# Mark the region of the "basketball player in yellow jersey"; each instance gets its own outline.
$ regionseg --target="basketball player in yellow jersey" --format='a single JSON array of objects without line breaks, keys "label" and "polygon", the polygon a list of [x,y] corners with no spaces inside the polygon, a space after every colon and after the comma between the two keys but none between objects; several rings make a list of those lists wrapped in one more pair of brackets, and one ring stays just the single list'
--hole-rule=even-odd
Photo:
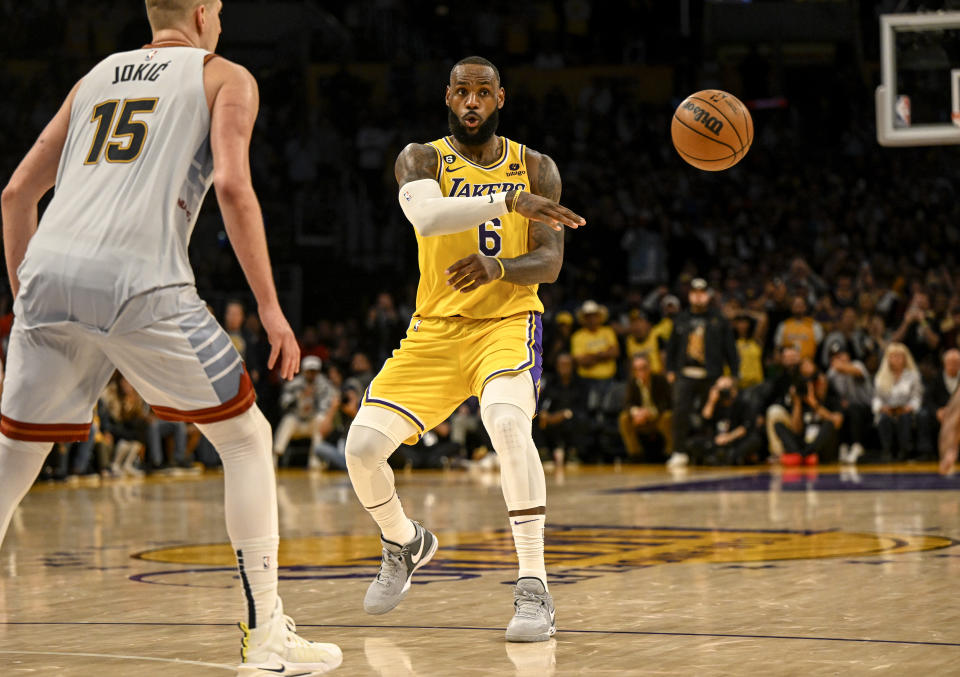
[{"label": "basketball player in yellow jersey", "polygon": [[426,144],[410,144],[400,153],[395,166],[400,205],[416,231],[421,276],[415,313],[405,339],[369,386],[346,440],[346,458],[351,480],[361,503],[379,525],[383,550],[381,569],[367,591],[363,606],[368,613],[383,614],[394,608],[409,591],[411,574],[430,560],[438,547],[436,536],[404,515],[387,459],[403,441],[411,443],[444,420],[470,395],[480,398],[481,417],[500,459],[502,486],[519,560],[519,573],[514,593],[515,614],[506,630],[507,641],[546,641],[555,631],[554,605],[547,588],[543,549],[546,497],[545,478],[531,432],[541,371],[541,305],[536,285],[555,281],[562,265],[564,226],[578,228],[585,220],[559,204],[561,182],[553,160],[495,133],[505,95],[496,66],[481,57],[467,57],[453,67],[446,93],[451,136]]}]

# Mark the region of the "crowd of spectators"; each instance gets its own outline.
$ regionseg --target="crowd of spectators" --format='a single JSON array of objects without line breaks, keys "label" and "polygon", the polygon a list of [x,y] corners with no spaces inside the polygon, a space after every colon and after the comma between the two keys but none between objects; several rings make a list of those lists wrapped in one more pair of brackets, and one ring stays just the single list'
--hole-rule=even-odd
[{"label": "crowd of spectators", "polygon": [[[568,235],[564,269],[558,283],[543,287],[545,377],[537,433],[546,458],[591,462],[615,459],[706,463],[928,457],[934,453],[937,428],[960,369],[960,200],[955,199],[958,171],[950,149],[881,149],[874,140],[871,62],[875,62],[876,8],[861,2],[861,51],[839,42],[828,58],[792,64],[788,54],[764,56],[755,49],[712,51],[693,34],[682,33],[676,4],[641,0],[624,3],[561,2],[489,3],[481,14],[459,12],[445,3],[359,0],[355,4],[297,3],[313,11],[288,39],[260,42],[225,12],[222,52],[249,66],[261,83],[261,109],[251,154],[255,186],[261,199],[282,296],[300,336],[304,355],[321,361],[286,388],[266,368],[267,345],[210,195],[190,245],[199,287],[246,358],[263,410],[275,426],[278,462],[338,465],[341,439],[368,381],[404,335],[412,311],[417,270],[414,237],[397,206],[392,164],[402,145],[444,135],[443,85],[451,62],[471,51],[500,63],[508,96],[499,130],[553,156],[564,180],[563,201],[588,218],[589,227]],[[103,0],[67,11],[63,0],[0,4],[9,55],[0,69],[0,184],[5,180],[77,78],[108,51],[142,45],[147,30],[140,6]],[[699,172],[685,165],[670,146],[668,127],[673,106],[687,93],[707,86],[735,92],[751,105],[757,135],[744,161],[724,173]],[[404,457],[406,463],[440,466],[479,456],[489,447],[470,401]],[[147,413],[140,466],[145,470],[216,458],[196,431],[154,422]],[[674,97],[651,95],[644,68],[666,68]],[[92,468],[115,434],[100,432],[97,443],[81,455]],[[535,67],[549,86],[521,75]],[[569,78],[550,77],[565,68],[577,68]]]}]

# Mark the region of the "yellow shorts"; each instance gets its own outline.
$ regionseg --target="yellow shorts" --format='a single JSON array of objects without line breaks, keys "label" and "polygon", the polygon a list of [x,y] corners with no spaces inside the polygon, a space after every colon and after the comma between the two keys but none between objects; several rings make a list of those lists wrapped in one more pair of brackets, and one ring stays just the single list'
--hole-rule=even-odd
[{"label": "yellow shorts", "polygon": [[417,427],[418,434],[405,441],[409,444],[415,443],[423,433],[432,429],[448,418],[461,403],[473,396],[480,397],[486,384],[493,378],[506,374],[527,372],[531,374],[535,398],[538,394],[542,370],[542,322],[540,313],[529,311],[498,319],[440,318],[413,318],[405,338],[371,383],[363,398],[363,405],[382,407],[398,413]]}]

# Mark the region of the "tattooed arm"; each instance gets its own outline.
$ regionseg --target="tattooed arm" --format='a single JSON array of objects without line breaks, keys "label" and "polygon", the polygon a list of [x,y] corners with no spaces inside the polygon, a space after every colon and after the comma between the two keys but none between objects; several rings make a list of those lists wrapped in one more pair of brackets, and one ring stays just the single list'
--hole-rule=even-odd
[{"label": "tattooed arm", "polygon": [[[531,180],[531,192],[521,191],[516,201],[516,211],[530,218],[529,252],[513,259],[504,258],[496,259],[475,254],[458,261],[448,268],[448,284],[463,292],[472,291],[485,284],[499,279],[519,285],[529,285],[555,282],[562,266],[564,241],[563,229],[550,214],[539,212],[528,214],[535,205],[545,202],[556,205],[561,196],[561,182],[558,170],[553,160],[549,156],[527,149],[527,166]],[[506,194],[508,202],[513,200],[512,190]],[[504,266],[501,274],[500,262]]]}]

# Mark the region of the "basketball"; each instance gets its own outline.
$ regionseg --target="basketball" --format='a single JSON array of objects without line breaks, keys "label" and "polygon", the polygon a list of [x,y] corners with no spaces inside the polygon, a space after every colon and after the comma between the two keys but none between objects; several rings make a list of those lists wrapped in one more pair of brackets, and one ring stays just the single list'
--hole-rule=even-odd
[{"label": "basketball", "polygon": [[721,90],[702,90],[687,97],[677,108],[672,119],[671,134],[675,149],[686,162],[699,169],[707,171],[718,171],[730,168],[742,159],[750,148],[753,138],[753,124],[750,114],[742,102],[734,96]]}]

